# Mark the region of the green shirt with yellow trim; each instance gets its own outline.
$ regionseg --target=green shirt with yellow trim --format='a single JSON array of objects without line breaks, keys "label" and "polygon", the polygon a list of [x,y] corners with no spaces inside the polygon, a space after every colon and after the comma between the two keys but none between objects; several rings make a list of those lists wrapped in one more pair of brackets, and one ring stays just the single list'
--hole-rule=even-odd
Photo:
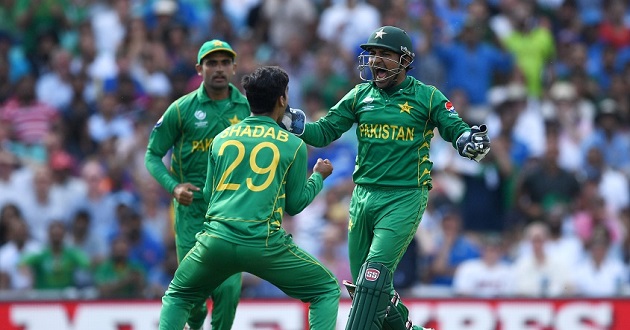
[{"label": "green shirt with yellow trim", "polygon": [[204,189],[204,195],[210,206],[206,214],[207,220],[204,224],[206,234],[210,234],[235,243],[248,246],[262,246],[282,239],[285,233],[281,226],[283,213],[294,215],[302,211],[323,188],[323,177],[318,173],[314,173],[307,180],[307,148],[304,142],[280,127],[272,118],[265,116],[251,116],[241,122],[226,129],[214,138],[209,156],[207,180]]},{"label": "green shirt with yellow trim", "polygon": [[[250,115],[250,109],[246,97],[234,86],[230,84],[230,94],[227,100],[215,101],[209,98],[202,83],[198,89],[181,97],[170,105],[153,129],[150,136],[145,157],[145,163],[149,172],[171,194],[178,183],[190,182],[201,189],[205,183],[205,179],[209,148],[215,135],[231,125],[238,123]],[[170,170],[163,165],[162,158],[172,149]],[[194,199],[203,199],[201,191],[194,193]]]},{"label": "green shirt with yellow trim", "polygon": [[388,90],[379,89],[374,83],[359,83],[337,103],[324,117],[313,123],[307,123],[301,137],[307,144],[317,147],[326,146],[339,137],[357,123],[356,133],[358,140],[358,151],[353,178],[355,184],[389,187],[412,187],[431,186],[431,176],[432,163],[429,158],[429,151],[436,127],[442,137],[456,148],[456,139],[470,128],[457,113],[452,104],[436,87],[426,85],[409,75],[401,84]]}]

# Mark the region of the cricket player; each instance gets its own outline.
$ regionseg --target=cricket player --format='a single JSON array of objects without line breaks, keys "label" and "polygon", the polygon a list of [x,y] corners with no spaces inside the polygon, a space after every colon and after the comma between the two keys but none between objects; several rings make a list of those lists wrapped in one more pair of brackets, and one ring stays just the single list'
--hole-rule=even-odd
[{"label": "cricket player", "polygon": [[280,67],[263,67],[244,77],[243,84],[253,115],[226,129],[214,138],[211,146],[204,194],[209,203],[204,230],[197,235],[197,243],[181,263],[163,298],[159,330],[181,330],[191,309],[226,279],[241,272],[248,272],[272,283],[289,296],[309,303],[309,329],[335,330],[340,294],[338,283],[333,274],[315,258],[294,244],[291,237],[282,227],[283,212],[293,215],[302,211],[314,198],[323,187],[323,180],[331,174],[333,169],[329,161],[319,159],[313,169],[313,173],[307,181],[307,149],[304,142],[278,125],[288,106],[288,75]]},{"label": "cricket player", "polygon": [[[212,40],[204,43],[199,49],[196,67],[197,72],[204,80],[198,89],[179,98],[171,104],[156,124],[150,136],[144,163],[151,174],[174,198],[175,222],[174,227],[177,255],[180,262],[196,242],[195,235],[202,230],[208,203],[204,199],[202,193],[205,183],[209,148],[215,135],[231,125],[236,124],[250,115],[249,105],[246,98],[229,82],[235,74],[236,66],[236,54],[229,44],[220,40]],[[226,330],[231,329],[240,295],[242,278],[241,274],[234,274],[210,294],[213,300],[211,324],[213,329]],[[201,329],[208,312],[205,302],[200,300],[200,304],[191,310],[187,325],[192,329]],[[171,169],[166,168],[162,159],[172,148]]]},{"label": "cricket player", "polygon": [[431,183],[432,163],[428,156],[435,127],[446,141],[451,142],[461,156],[479,161],[489,152],[490,144],[485,125],[471,127],[460,118],[451,102],[435,87],[426,85],[407,74],[414,59],[413,47],[409,36],[404,30],[391,26],[383,26],[372,33],[367,42],[361,45],[364,52],[358,56],[361,79],[368,82],[358,84],[337,103],[324,117],[313,123],[303,124],[304,114],[298,109],[293,109],[283,121],[290,131],[298,135],[309,145],[322,148],[335,140],[357,123],[358,152],[353,179],[356,185],[350,202],[349,231],[348,236],[350,267],[356,288],[346,330],[421,329],[408,321],[408,310],[400,301],[393,287],[393,274],[416,231],[426,206]]}]

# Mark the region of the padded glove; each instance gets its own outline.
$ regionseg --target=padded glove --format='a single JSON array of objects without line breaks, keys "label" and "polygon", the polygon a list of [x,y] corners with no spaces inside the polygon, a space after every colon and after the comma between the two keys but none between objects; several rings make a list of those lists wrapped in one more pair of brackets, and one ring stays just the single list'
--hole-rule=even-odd
[{"label": "padded glove", "polygon": [[298,136],[299,136],[304,132],[305,122],[305,114],[302,110],[298,109],[291,108],[287,106],[285,113],[279,125],[284,129]]},{"label": "padded glove", "polygon": [[486,125],[484,124],[478,126],[473,126],[469,132],[465,132],[458,138],[456,142],[458,153],[462,156],[478,162],[485,157],[485,156],[490,150],[490,142]]}]

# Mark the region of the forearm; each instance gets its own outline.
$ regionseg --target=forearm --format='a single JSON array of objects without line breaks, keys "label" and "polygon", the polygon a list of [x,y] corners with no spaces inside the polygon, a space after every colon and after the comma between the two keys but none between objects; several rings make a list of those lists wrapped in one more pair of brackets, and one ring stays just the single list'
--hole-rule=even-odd
[{"label": "forearm", "polygon": [[286,202],[285,207],[287,214],[294,215],[299,213],[310,204],[318,193],[322,190],[323,186],[323,180],[322,175],[316,172],[311,175],[305,185],[298,191],[293,191],[287,192],[286,197]]},{"label": "forearm", "polygon": [[326,134],[326,130],[323,129],[320,124],[316,123],[306,123],[304,133],[299,137],[307,144],[316,147],[325,147],[338,138],[331,134]]},{"label": "forearm", "polygon": [[167,192],[172,193],[175,187],[179,182],[174,178],[170,172],[166,167],[162,161],[162,158],[148,150],[145,156],[145,163],[146,167],[149,172],[156,180]]}]

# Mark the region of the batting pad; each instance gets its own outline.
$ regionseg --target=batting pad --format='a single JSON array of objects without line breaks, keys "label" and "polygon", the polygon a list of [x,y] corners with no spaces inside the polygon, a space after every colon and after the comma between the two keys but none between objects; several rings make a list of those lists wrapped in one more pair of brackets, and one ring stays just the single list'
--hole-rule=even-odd
[{"label": "batting pad", "polygon": [[389,302],[388,312],[384,321],[382,329],[385,330],[408,330],[412,329],[412,323],[407,319],[408,315],[408,311],[404,305],[398,303],[400,299],[396,292],[396,296]]},{"label": "batting pad", "polygon": [[346,326],[346,330],[381,330],[390,305],[390,298],[392,275],[390,271],[381,263],[366,262],[362,266],[360,270],[353,299],[348,321]]}]

